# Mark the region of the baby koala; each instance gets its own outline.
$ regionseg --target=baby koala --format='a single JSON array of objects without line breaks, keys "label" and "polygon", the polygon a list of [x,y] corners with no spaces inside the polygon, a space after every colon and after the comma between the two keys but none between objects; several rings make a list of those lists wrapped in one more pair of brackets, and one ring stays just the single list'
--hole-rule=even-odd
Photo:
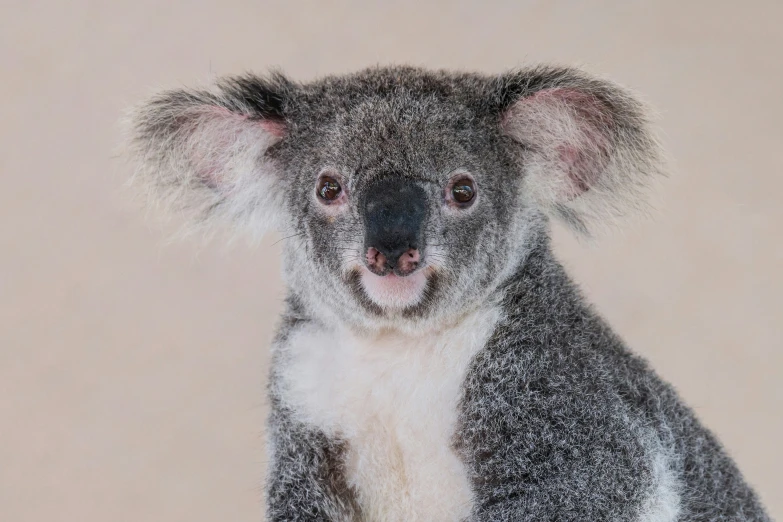
[{"label": "baby koala", "polygon": [[257,235],[275,227],[284,235],[285,308],[274,343],[269,392],[267,515],[270,521],[635,521],[769,521],[763,507],[721,445],[643,359],[633,354],[586,301],[551,252],[550,219],[558,217],[582,235],[642,204],[646,187],[662,172],[660,154],[642,105],[622,88],[574,69],[542,66],[491,76],[400,67],[376,68],[301,84],[279,75],[230,77],[205,90],[171,90],[157,95],[133,112],[131,144],[139,168],[135,177],[153,199],[186,216],[196,229],[225,225]]}]

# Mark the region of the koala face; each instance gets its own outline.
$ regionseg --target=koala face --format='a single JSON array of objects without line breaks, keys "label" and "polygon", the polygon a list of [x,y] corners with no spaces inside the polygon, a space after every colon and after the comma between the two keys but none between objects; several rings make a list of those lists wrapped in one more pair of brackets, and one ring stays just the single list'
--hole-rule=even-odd
[{"label": "koala face", "polygon": [[538,68],[493,78],[406,68],[382,68],[297,85],[280,76],[236,78],[220,81],[215,91],[171,91],[159,95],[135,112],[133,143],[140,167],[138,176],[154,197],[190,213],[193,222],[203,226],[223,220],[256,232],[276,225],[285,237],[285,273],[293,295],[313,313],[338,318],[366,327],[414,327],[456,316],[483,301],[518,264],[528,246],[544,228],[547,214],[561,216],[581,231],[593,216],[615,214],[626,200],[634,201],[646,178],[660,170],[655,142],[646,131],[646,120],[639,104],[617,87],[569,69]]},{"label": "koala face", "polygon": [[[297,241],[288,241],[286,268],[311,299],[338,311],[350,305],[353,313],[372,321],[407,319],[416,321],[450,310],[491,286],[509,257],[509,232],[518,197],[511,160],[503,151],[497,120],[462,101],[436,93],[401,87],[392,96],[373,86],[346,83],[331,86],[334,101],[315,98],[312,106],[300,109],[311,116],[291,130],[289,145],[282,144],[277,157],[290,175],[288,208],[296,209],[293,227],[285,234],[302,234]],[[319,111],[324,103],[332,107],[327,115]],[[376,84],[391,78],[371,78]],[[356,100],[349,104],[339,103],[345,98]]]}]

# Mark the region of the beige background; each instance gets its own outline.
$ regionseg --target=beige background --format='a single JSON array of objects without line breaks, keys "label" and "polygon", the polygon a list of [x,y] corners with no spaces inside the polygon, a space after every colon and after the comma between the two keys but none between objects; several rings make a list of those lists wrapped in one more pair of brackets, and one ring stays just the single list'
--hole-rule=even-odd
[{"label": "beige background", "polygon": [[380,3],[179,2],[150,0],[43,2],[3,0],[0,12],[0,174],[0,521],[245,521],[260,520],[266,350],[282,295],[277,247],[270,236],[259,248],[166,244],[166,231],[154,226],[120,188],[127,173],[114,156],[120,112],[155,87],[195,83],[215,75],[280,66],[296,80],[353,70],[370,64],[398,62],[496,72],[531,60],[576,63],[635,88],[661,110],[664,140],[676,163],[676,174],[663,186],[659,216],[589,248],[558,232],[558,250],[577,279],[633,348],[648,357],[721,438],[777,518],[783,517],[783,414],[783,269],[781,192],[783,188],[783,2],[671,1],[562,2],[552,1]]}]

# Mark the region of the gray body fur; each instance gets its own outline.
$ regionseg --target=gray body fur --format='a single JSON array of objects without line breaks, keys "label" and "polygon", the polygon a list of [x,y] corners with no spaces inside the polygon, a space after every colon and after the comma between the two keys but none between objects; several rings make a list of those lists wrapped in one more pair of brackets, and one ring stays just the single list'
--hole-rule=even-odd
[{"label": "gray body fur", "polygon": [[[269,420],[271,459],[267,488],[269,520],[364,520],[366,509],[346,474],[346,454],[351,443],[338,430],[316,425],[298,410],[283,376],[291,363],[290,338],[306,328],[330,334],[336,323],[361,335],[389,331],[421,336],[477,310],[494,307],[502,312],[486,343],[472,356],[462,383],[450,446],[463,464],[472,493],[469,521],[767,521],[764,509],[722,447],[641,358],[635,356],[588,305],[552,255],[549,242],[549,217],[561,218],[582,234],[642,203],[642,191],[663,167],[642,106],[621,88],[571,69],[542,67],[491,77],[403,68],[381,68],[301,85],[281,77],[225,79],[212,91],[168,91],[141,107],[134,116],[133,144],[140,166],[137,177],[157,200],[191,214],[194,225],[210,225],[222,220],[258,232],[275,225],[286,235],[284,268],[289,294],[274,348],[270,382],[271,415]],[[362,203],[371,198],[374,182],[391,177],[423,188],[431,205],[425,229],[429,277],[421,299],[403,308],[384,307],[369,297],[360,277],[364,220]],[[457,211],[445,207],[441,189],[455,172],[464,170],[476,177],[479,197],[470,209]],[[323,206],[314,195],[314,183],[325,169],[340,179],[349,200],[341,211]]]}]

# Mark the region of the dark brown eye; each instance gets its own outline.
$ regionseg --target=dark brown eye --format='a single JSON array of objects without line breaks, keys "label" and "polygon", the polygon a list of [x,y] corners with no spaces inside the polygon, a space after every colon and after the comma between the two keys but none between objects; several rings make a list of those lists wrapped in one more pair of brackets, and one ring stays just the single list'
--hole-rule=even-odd
[{"label": "dark brown eye", "polygon": [[318,180],[317,193],[320,198],[326,201],[331,201],[335,200],[340,196],[342,189],[339,183],[334,178],[327,176],[323,176]]},{"label": "dark brown eye", "polygon": [[451,190],[451,194],[453,198],[457,203],[464,204],[468,203],[474,199],[475,195],[475,186],[473,180],[469,178],[463,178],[456,181],[453,185]]}]

